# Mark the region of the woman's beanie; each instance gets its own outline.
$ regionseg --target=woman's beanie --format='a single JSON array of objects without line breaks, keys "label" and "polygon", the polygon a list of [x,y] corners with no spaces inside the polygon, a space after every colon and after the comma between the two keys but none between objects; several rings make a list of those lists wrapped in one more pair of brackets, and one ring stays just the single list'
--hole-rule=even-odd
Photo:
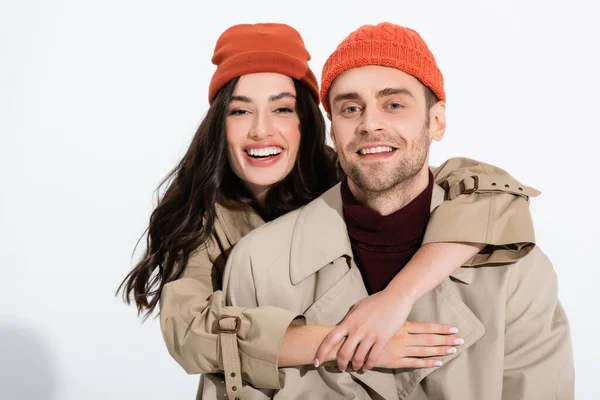
[{"label": "woman's beanie", "polygon": [[232,79],[247,74],[266,72],[279,73],[296,79],[304,83],[311,92],[318,104],[319,97],[318,84],[315,76],[308,66],[310,55],[306,49],[302,38],[296,30],[288,25],[275,23],[261,23],[259,24],[246,24],[234,25],[221,34],[216,44],[212,61],[217,67],[209,85],[209,104],[213,101],[219,89]]},{"label": "woman's beanie", "polygon": [[376,65],[396,68],[417,78],[426,86],[441,100],[446,101],[443,77],[430,50],[417,32],[411,29],[385,22],[377,25],[365,25],[350,34],[327,59],[322,72],[321,89],[320,94],[323,107],[329,113],[329,105],[327,99],[328,90],[336,77],[348,69],[370,65]]}]

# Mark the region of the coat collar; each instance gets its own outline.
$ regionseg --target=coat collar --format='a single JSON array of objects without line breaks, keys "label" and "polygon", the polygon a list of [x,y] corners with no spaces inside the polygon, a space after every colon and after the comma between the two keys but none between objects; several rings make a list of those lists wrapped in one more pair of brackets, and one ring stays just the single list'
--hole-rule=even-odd
[{"label": "coat collar", "polygon": [[251,231],[257,228],[265,223],[258,213],[250,206],[221,196],[217,201],[215,205],[216,218],[220,223],[226,238],[232,246],[241,240],[240,239]]},{"label": "coat collar", "polygon": [[[290,257],[290,275],[292,284],[296,285],[315,273],[323,267],[341,257],[346,257],[353,259],[352,249],[343,215],[343,206],[340,189],[341,184],[337,184],[318,198],[304,207],[300,211],[293,230]],[[472,282],[474,272],[472,268],[459,268],[451,277],[467,284]],[[431,205],[432,212],[444,201],[445,191],[438,185],[434,183]]]}]

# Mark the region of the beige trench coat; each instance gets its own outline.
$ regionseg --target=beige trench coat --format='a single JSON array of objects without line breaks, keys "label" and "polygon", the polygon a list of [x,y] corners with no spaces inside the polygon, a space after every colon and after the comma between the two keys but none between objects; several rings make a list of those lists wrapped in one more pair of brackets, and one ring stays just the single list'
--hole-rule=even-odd
[{"label": "beige trench coat", "polygon": [[[551,263],[538,247],[506,247],[498,246],[491,254],[479,257],[478,264],[484,256],[486,265],[478,268],[463,267],[416,303],[409,317],[413,321],[434,321],[456,325],[465,342],[456,353],[441,358],[445,365],[438,368],[401,370],[375,370],[363,372],[341,372],[334,366],[281,368],[286,375],[284,388],[280,390],[258,390],[246,384],[243,388],[246,399],[355,399],[462,400],[573,399],[574,387],[573,363],[567,318],[557,298],[557,280]],[[337,185],[315,201],[249,234],[236,245],[227,264],[223,282],[228,304],[240,307],[275,306],[303,314],[309,324],[333,325],[341,321],[352,305],[368,295],[360,273],[354,262],[343,214],[340,191]],[[219,376],[211,375],[204,381],[205,398],[213,398],[224,389]],[[443,204],[444,190],[435,185],[431,209]],[[440,217],[437,208],[433,213],[433,221]],[[501,269],[494,263],[503,263]]]},{"label": "beige trench coat", "polygon": [[[231,248],[245,235],[265,223],[253,210],[235,204],[222,202],[218,204],[214,236],[193,254],[181,278],[166,285],[162,293],[160,307],[160,321],[166,345],[173,358],[190,374],[222,373],[229,361],[223,359],[221,341],[225,335],[217,332],[217,320],[224,315],[236,315],[241,317],[241,325],[236,335],[236,343],[241,363],[241,377],[255,387],[267,389],[278,389],[283,385],[284,374],[277,369],[277,356],[280,343],[287,328],[292,321],[303,322],[302,311],[265,305],[255,308],[225,306],[223,293],[220,289],[222,272]],[[431,218],[424,242],[460,241],[486,243],[497,246],[506,245],[507,251],[484,252],[470,261],[469,265],[518,259],[533,247],[534,235],[528,205],[528,196],[538,195],[536,191],[521,185],[504,171],[486,164],[463,158],[455,158],[434,170],[435,182],[446,188],[448,201],[441,204]]]}]

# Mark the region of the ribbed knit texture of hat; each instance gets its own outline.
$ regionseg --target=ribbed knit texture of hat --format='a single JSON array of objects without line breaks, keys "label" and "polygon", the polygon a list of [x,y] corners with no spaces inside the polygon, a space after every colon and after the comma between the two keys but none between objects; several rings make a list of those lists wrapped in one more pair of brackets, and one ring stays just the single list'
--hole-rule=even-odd
[{"label": "ribbed knit texture of hat", "polygon": [[317,102],[319,98],[318,83],[314,74],[308,66],[310,55],[305,47],[302,37],[295,29],[285,24],[272,23],[234,25],[221,34],[216,44],[212,61],[217,67],[209,85],[209,102],[212,103],[218,91],[228,82],[234,78],[253,73],[270,72],[279,73],[296,79],[304,83],[308,88]]},{"label": "ribbed knit texture of hat", "polygon": [[327,60],[323,68],[320,95],[323,106],[328,113],[329,106],[326,96],[335,78],[348,69],[370,65],[376,65],[396,68],[419,79],[425,86],[429,87],[440,100],[446,101],[443,78],[433,55],[422,38],[416,31],[390,23],[384,22],[377,25],[364,25],[345,38]]}]

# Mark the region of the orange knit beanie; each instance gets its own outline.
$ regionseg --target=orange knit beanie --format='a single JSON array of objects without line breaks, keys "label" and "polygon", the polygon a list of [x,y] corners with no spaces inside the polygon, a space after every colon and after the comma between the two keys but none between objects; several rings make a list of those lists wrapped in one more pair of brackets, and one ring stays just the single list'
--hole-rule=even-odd
[{"label": "orange knit beanie", "polygon": [[308,66],[310,55],[306,49],[302,38],[296,30],[288,25],[275,23],[261,23],[259,24],[246,24],[234,25],[221,34],[216,44],[212,61],[217,67],[209,85],[209,102],[212,103],[219,89],[233,78],[252,73],[269,72],[279,73],[296,79],[304,83],[311,92],[317,102],[319,98],[318,83],[315,76]]},{"label": "orange knit beanie", "polygon": [[444,88],[443,77],[437,65],[434,57],[424,41],[416,31],[390,23],[385,22],[377,25],[364,25],[345,38],[327,60],[322,71],[321,89],[320,94],[323,107],[329,113],[329,105],[326,97],[329,89],[336,77],[348,69],[370,65],[386,66],[396,68],[417,78],[426,86],[430,88],[439,99],[445,101],[446,99]]}]

